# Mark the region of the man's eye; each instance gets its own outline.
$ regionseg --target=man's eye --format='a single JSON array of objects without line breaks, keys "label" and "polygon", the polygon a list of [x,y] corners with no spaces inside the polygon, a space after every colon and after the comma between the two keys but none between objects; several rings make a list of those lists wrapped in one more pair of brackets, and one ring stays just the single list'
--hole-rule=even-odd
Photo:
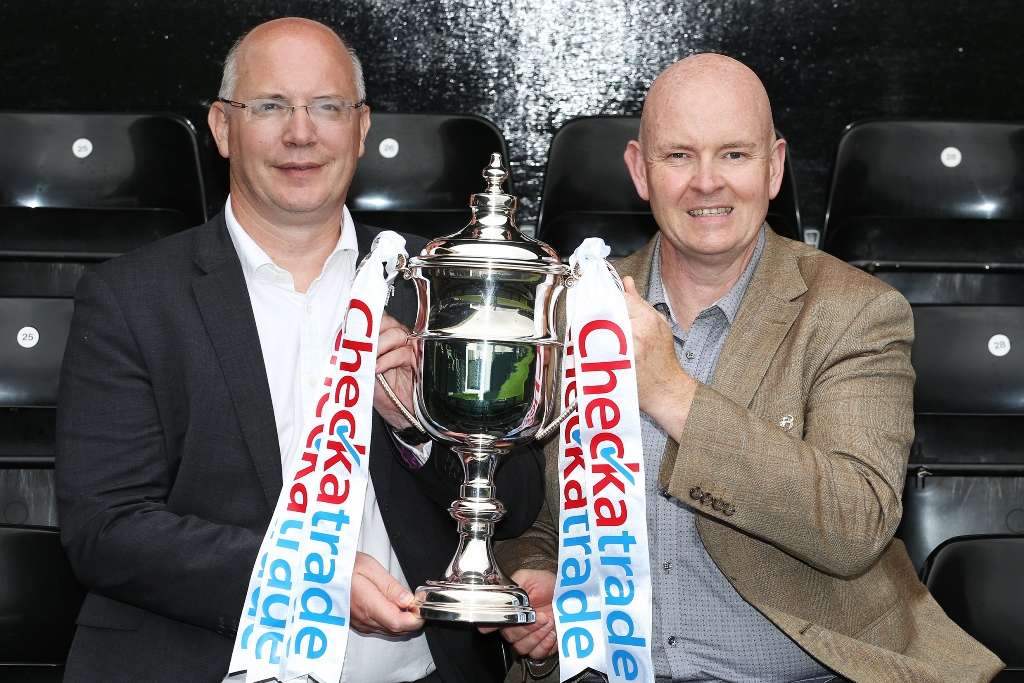
[{"label": "man's eye", "polygon": [[745,154],[741,152],[735,151],[725,153],[725,157],[730,160],[740,160],[745,158]]},{"label": "man's eye", "polygon": [[268,114],[282,111],[284,107],[280,103],[272,101],[262,101],[254,103],[253,107],[255,112],[261,114]]},{"label": "man's eye", "polygon": [[689,154],[685,152],[673,152],[668,155],[670,159],[680,160],[689,158]]},{"label": "man's eye", "polygon": [[326,102],[321,102],[316,104],[316,109],[317,109],[325,113],[339,113],[342,109],[342,105],[337,102],[330,101]]}]

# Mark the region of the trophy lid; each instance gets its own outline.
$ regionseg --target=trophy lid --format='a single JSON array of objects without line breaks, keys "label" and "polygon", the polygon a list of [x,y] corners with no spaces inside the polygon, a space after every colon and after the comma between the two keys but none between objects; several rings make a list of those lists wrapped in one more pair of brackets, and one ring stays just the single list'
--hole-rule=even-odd
[{"label": "trophy lid", "polygon": [[471,222],[458,232],[431,240],[418,255],[409,262],[412,267],[488,265],[492,267],[534,270],[555,270],[560,273],[564,268],[556,251],[545,243],[522,234],[515,222],[516,197],[503,193],[502,186],[509,174],[503,166],[501,154],[493,153],[482,175],[487,184],[484,192],[471,195],[469,204],[472,212]]}]

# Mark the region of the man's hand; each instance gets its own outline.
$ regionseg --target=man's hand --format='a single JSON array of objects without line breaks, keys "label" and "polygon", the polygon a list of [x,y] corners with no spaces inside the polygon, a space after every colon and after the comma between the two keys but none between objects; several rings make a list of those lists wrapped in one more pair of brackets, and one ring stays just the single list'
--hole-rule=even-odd
[{"label": "man's hand", "polygon": [[[553,592],[555,585],[555,576],[551,571],[522,569],[514,573],[511,578],[527,591],[531,606],[536,610],[536,621],[532,624],[501,628],[501,634],[519,655],[537,660],[546,658],[555,652],[557,639],[552,609]],[[482,633],[494,632],[494,627],[479,628]]]},{"label": "man's hand", "polygon": [[414,604],[414,595],[391,576],[376,559],[362,552],[357,552],[352,575],[350,616],[352,628],[364,634],[375,633],[394,635],[420,630],[425,621],[411,611]]},{"label": "man's hand", "polygon": [[649,415],[677,442],[682,433],[697,384],[682,368],[676,355],[673,334],[666,319],[640,296],[631,277],[622,278],[634,342],[639,404],[641,410]]},{"label": "man's hand", "polygon": [[[383,314],[378,342],[378,355],[376,363],[376,373],[383,373],[389,384],[406,407],[412,412],[412,399],[413,373],[416,366],[413,349],[409,342],[410,330],[389,315]],[[411,426],[384,391],[379,385],[375,385],[374,400],[374,408],[393,429],[400,430]]]}]

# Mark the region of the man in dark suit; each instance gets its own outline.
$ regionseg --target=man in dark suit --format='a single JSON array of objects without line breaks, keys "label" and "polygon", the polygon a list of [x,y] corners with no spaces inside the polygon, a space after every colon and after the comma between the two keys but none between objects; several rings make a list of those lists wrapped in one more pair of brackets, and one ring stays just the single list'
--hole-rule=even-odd
[{"label": "man in dark suit", "polygon": [[[89,588],[65,673],[69,681],[220,681],[226,673],[250,572],[282,486],[282,471],[293,454],[351,284],[358,254],[365,254],[377,230],[354,224],[343,204],[370,123],[358,60],[332,30],[311,20],[283,19],[260,25],[238,42],[228,55],[220,95],[208,118],[221,154],[230,159],[230,196],[224,211],[210,222],[100,266],[81,280],[62,376],[56,472],[63,543],[79,579]],[[424,623],[412,610],[411,587],[441,575],[456,546],[456,527],[444,509],[458,493],[448,451],[439,445],[410,443],[405,419],[379,391],[375,393],[370,478],[352,584],[350,637],[342,680],[497,680],[504,674],[498,642],[467,629]],[[413,358],[406,341],[416,302],[410,287],[399,282],[382,327],[377,365],[409,406]],[[510,510],[498,533],[510,536],[530,526],[542,501],[542,472],[534,452],[510,458],[496,476]],[[417,253],[423,242],[409,237],[408,251]]]}]

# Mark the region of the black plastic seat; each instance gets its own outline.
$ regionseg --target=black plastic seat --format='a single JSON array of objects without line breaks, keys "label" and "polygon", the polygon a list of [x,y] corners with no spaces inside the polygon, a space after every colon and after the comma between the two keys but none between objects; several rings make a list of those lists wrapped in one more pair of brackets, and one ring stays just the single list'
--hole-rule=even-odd
[{"label": "black plastic seat", "polygon": [[[538,224],[538,237],[551,245],[566,259],[585,237],[602,237],[609,246],[613,257],[625,256],[644,246],[658,229],[648,203],[638,197],[623,158],[627,143],[638,137],[640,117],[596,116],[571,119],[555,132],[550,146]],[[803,238],[795,181],[790,162],[791,153],[787,153],[784,178],[778,196],[770,203],[767,220],[774,230],[783,236],[799,240]]]},{"label": "black plastic seat", "polygon": [[122,253],[149,241],[206,221],[205,195],[195,131],[186,119],[172,114],[109,114],[0,112],[0,135],[5,141],[0,157],[5,172],[0,183],[0,261],[24,258],[39,260],[98,260]]},{"label": "black plastic seat", "polygon": [[[0,182],[0,362],[0,467],[53,460],[53,416],[59,370],[77,281],[88,265],[125,252],[206,220],[206,199],[195,130],[189,120],[170,114],[0,112],[0,162],[5,170]],[[19,347],[19,332],[24,326],[37,328],[40,340],[37,346]]]},{"label": "black plastic seat", "polygon": [[[453,233],[468,223],[470,218],[469,195],[484,190],[482,175],[492,153],[500,152],[507,166],[508,154],[502,134],[492,123],[482,117],[467,115],[390,114],[374,112],[365,144],[365,153],[359,161],[346,201],[354,219],[371,225],[433,237]],[[506,191],[513,192],[510,179],[505,185]]]},{"label": "black plastic seat", "polygon": [[[56,389],[75,287],[86,267],[206,220],[206,200],[195,129],[185,118],[170,114],[140,114],[0,112],[0,163],[4,168],[0,187],[0,369],[0,467],[52,462]],[[37,328],[40,340],[37,346],[21,347],[18,333],[24,326]]]},{"label": "black plastic seat", "polygon": [[918,469],[908,475],[903,494],[903,517],[896,535],[902,539],[915,567],[921,569],[930,553],[945,542],[959,536],[985,534],[1024,534],[1024,477],[947,474],[941,472],[929,474],[930,470]]},{"label": "black plastic seat", "polygon": [[26,464],[33,465],[49,463],[53,457],[53,429],[60,368],[74,306],[73,300],[68,298],[0,297],[0,381],[0,465]]},{"label": "black plastic seat", "polygon": [[63,552],[58,530],[35,527],[0,525],[0,680],[16,683],[60,681],[74,631],[76,618],[84,596],[84,590],[77,582]]},{"label": "black plastic seat", "polygon": [[968,633],[991,650],[1005,662],[1008,669],[999,680],[1020,680],[1024,672],[1024,593],[1021,589],[1021,578],[1024,574],[1024,535],[983,535],[956,538],[944,543],[930,555],[922,573],[923,579],[929,590],[947,614]]},{"label": "black plastic seat", "polygon": [[4,370],[0,375],[0,407],[38,407],[56,405],[59,371],[74,305],[72,299],[38,298],[0,298],[0,365]]},{"label": "black plastic seat", "polygon": [[875,273],[901,290],[912,303],[1024,304],[1024,196],[1019,189],[1024,170],[1024,125],[1013,123],[891,120],[856,122],[845,129],[837,150],[822,241],[824,249],[842,259]]},{"label": "black plastic seat", "polygon": [[917,375],[915,390],[915,409],[917,413],[934,414],[1024,415],[1024,306],[915,306],[914,310],[915,326],[915,340],[912,356]]},{"label": "black plastic seat", "polygon": [[[825,250],[872,273],[901,290],[914,307],[916,337],[912,358],[917,375],[915,394],[915,441],[911,450],[900,535],[918,568],[933,549],[949,538],[965,534],[1024,532],[1024,445],[1019,436],[1024,430],[1024,201],[1017,182],[1024,168],[1024,127],[1019,124],[889,120],[857,123],[847,127],[838,147],[822,243]],[[998,335],[1009,341],[1009,353],[994,355],[1003,343]]]},{"label": "black plastic seat", "polygon": [[916,566],[920,568],[929,553],[947,539],[966,534],[1024,532],[1024,412],[1024,306],[914,306],[916,336],[911,356],[918,377],[915,386],[915,439],[910,456],[910,471],[904,493],[904,513],[898,535],[903,539]]}]

